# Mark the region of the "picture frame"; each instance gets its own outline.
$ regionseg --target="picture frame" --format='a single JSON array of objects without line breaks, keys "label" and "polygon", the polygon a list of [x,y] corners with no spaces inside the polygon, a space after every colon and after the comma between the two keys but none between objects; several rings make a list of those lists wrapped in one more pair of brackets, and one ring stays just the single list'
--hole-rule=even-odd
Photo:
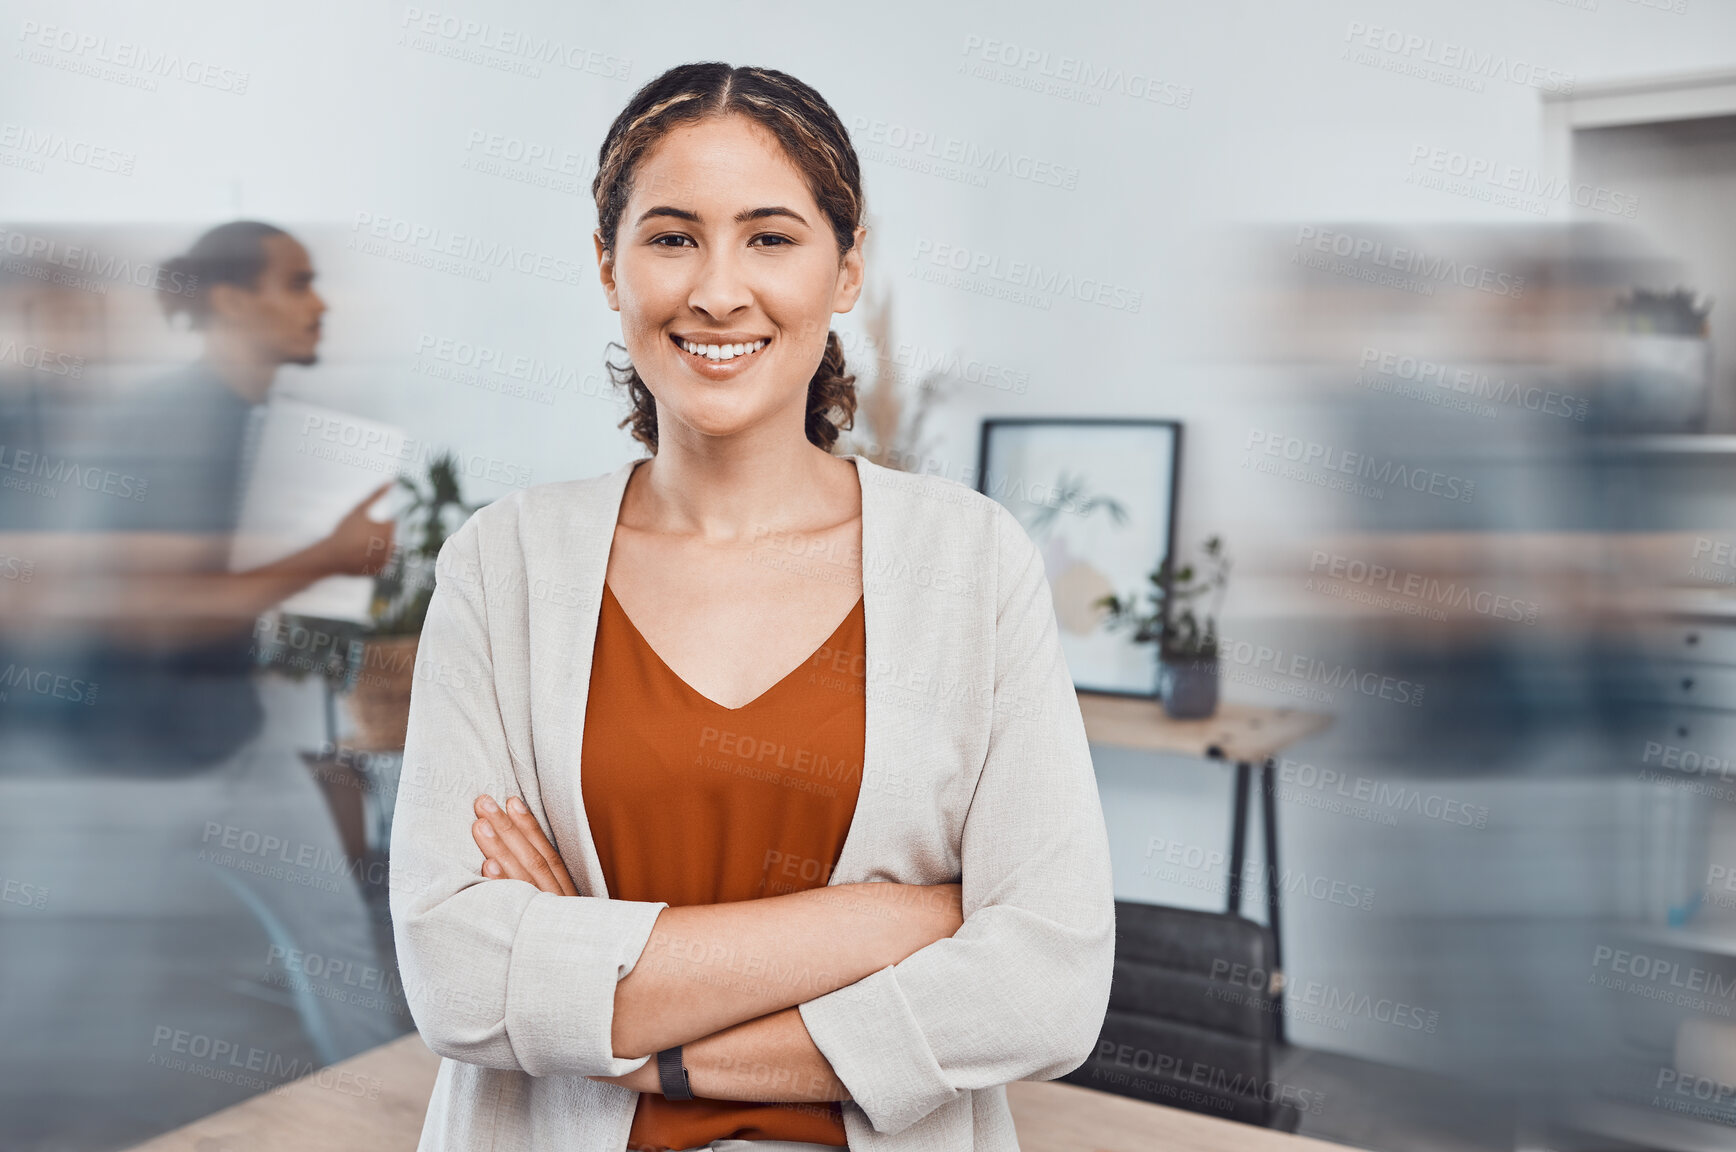
[{"label": "picture frame", "polygon": [[1175,553],[1182,445],[1182,423],[1173,419],[1097,417],[995,417],[982,420],[976,488],[1011,511],[1043,553],[1063,650],[1077,690],[1153,699],[1159,693],[1156,643],[1133,644],[1129,633],[1105,628],[1106,611],[1090,606],[1104,595],[1135,596],[1145,605],[1150,573]]}]

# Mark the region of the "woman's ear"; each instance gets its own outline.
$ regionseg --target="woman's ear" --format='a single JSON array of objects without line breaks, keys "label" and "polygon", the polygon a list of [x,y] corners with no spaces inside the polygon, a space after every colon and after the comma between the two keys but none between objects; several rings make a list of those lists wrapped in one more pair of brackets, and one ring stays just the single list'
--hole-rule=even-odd
[{"label": "woman's ear", "polygon": [[620,310],[616,285],[614,255],[606,249],[600,229],[593,231],[593,238],[598,262],[600,282],[604,288],[609,307],[616,312]]},{"label": "woman's ear", "polygon": [[852,310],[862,291],[865,278],[865,244],[867,232],[866,226],[859,226],[855,229],[853,247],[844,254],[840,276],[834,299],[834,313],[846,313]]}]

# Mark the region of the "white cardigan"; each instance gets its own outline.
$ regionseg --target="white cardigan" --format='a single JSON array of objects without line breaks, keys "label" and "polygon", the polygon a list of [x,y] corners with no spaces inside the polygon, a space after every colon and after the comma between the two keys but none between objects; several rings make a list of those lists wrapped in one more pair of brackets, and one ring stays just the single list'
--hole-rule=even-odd
[{"label": "white cardigan", "polygon": [[[905,474],[851,455],[860,476],[867,667],[865,760],[857,808],[831,882],[962,883],[965,922],[959,932],[857,982],[799,1005],[807,1030],[852,1096],[842,1113],[851,1150],[1017,1152],[1004,1084],[1057,1078],[1084,1063],[1105,1017],[1113,964],[1114,906],[1106,831],[1078,701],[1061,648],[1042,557],[1018,521],[997,502],[949,479]],[[581,800],[580,762],[591,662],[608,554],[633,460],[608,475],[523,489],[478,511],[445,545],[419,651],[392,841],[390,903],[406,997],[423,1039],[443,1058],[418,1149],[622,1152],[638,1095],[585,1076],[626,1074],[645,1062],[611,1053],[614,985],[634,967],[663,904],[609,899]],[[474,797],[522,795],[560,852],[581,897],[552,896],[520,881],[484,879],[470,830]]]}]

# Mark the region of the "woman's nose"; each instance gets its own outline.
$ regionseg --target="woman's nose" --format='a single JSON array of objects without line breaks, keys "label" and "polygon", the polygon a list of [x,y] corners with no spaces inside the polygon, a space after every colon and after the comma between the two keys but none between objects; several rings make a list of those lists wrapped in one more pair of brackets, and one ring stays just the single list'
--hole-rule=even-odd
[{"label": "woman's nose", "polygon": [[715,249],[704,253],[699,263],[687,303],[695,309],[716,318],[724,317],[752,302],[752,294],[746,279],[739,254],[729,251]]}]

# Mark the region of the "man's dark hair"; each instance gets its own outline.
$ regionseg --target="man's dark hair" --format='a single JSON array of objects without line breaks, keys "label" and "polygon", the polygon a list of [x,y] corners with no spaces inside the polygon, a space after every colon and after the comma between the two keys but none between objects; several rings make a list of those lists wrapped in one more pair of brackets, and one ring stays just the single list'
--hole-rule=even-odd
[{"label": "man's dark hair", "polygon": [[167,318],[173,321],[177,314],[185,313],[194,328],[203,328],[210,315],[209,291],[213,285],[225,283],[251,288],[255,287],[267,263],[266,238],[290,235],[277,226],[257,221],[239,220],[216,226],[199,237],[187,252],[163,263],[163,283],[183,285],[180,291],[160,291],[159,300]]}]

